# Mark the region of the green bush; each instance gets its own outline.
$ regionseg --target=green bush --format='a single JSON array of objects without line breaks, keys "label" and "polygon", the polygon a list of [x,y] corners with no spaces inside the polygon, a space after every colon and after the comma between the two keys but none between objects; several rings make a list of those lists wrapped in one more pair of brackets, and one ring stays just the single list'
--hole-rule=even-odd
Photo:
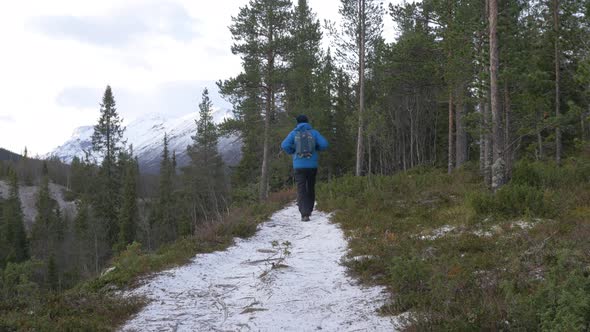
[{"label": "green bush", "polygon": [[548,190],[544,190],[538,187],[525,184],[518,184],[510,183],[500,188],[495,194],[488,192],[471,192],[468,198],[471,205],[474,210],[478,215],[483,216],[516,217],[524,216],[545,217],[551,217],[559,213],[559,202],[556,202],[554,193]]},{"label": "green bush", "polygon": [[580,331],[587,330],[590,325],[590,281],[584,261],[584,254],[575,250],[567,249],[561,249],[556,254],[553,264],[542,280],[528,288],[517,287],[518,283],[522,284],[526,280],[513,280],[504,282],[502,289],[509,305],[508,310],[508,319],[513,329],[519,330],[529,329],[534,326],[536,330],[547,331]]},{"label": "green bush", "polygon": [[395,299],[395,306],[398,312],[403,312],[427,300],[430,287],[429,285],[432,274],[432,265],[420,258],[415,256],[407,256],[403,257],[397,257],[393,258],[389,266],[389,281],[393,290],[396,295]]},{"label": "green bush", "polygon": [[530,186],[540,188],[561,188],[571,186],[578,186],[582,184],[587,184],[590,180],[590,161],[583,159],[575,159],[571,158],[564,161],[562,165],[558,166],[555,162],[542,162],[538,161],[534,162],[525,161],[521,161],[516,164],[514,168],[511,183]]},{"label": "green bush", "polygon": [[544,205],[544,198],[543,191],[535,187],[520,184],[504,186],[497,191],[495,197],[497,213],[506,216],[516,216],[527,215],[542,216],[545,214]]},{"label": "green bush", "polygon": [[540,165],[536,165],[532,163],[526,161],[522,161],[517,163],[513,170],[511,182],[512,184],[529,186],[538,188],[544,185],[545,180],[542,173],[540,171]]},{"label": "green bush", "polygon": [[33,281],[34,275],[38,269],[42,268],[42,262],[34,260],[29,260],[22,263],[8,263],[5,269],[0,271],[0,292],[0,307],[16,308],[23,307],[33,307],[37,305],[41,298],[39,285]]},{"label": "green bush", "polygon": [[71,202],[75,201],[78,197],[79,195],[76,193],[72,191],[65,189],[62,192],[64,200],[67,202]]}]

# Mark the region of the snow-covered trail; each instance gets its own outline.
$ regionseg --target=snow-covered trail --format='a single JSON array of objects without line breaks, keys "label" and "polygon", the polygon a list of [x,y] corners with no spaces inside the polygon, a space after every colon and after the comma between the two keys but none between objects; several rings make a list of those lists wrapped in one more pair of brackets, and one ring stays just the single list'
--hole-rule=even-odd
[{"label": "snow-covered trail", "polygon": [[[272,215],[270,220],[261,225],[256,235],[248,239],[237,239],[235,245],[225,251],[198,255],[189,264],[160,274],[132,293],[146,295],[152,302],[123,326],[122,331],[353,331],[393,331],[397,325],[394,318],[377,316],[376,310],[384,303],[387,296],[382,287],[363,287],[350,277],[339,263],[347,250],[347,243],[339,227],[329,222],[329,216],[317,211],[308,222],[301,222],[297,207],[292,205]],[[290,254],[283,263],[288,267],[272,269],[270,264],[276,256],[271,241],[290,242]]]}]

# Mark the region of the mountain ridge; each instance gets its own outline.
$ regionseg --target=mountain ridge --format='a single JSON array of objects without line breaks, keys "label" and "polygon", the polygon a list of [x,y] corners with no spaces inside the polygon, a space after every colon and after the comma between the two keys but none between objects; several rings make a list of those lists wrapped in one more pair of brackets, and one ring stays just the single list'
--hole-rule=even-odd
[{"label": "mountain ridge", "polygon": [[[169,118],[159,113],[149,113],[129,123],[125,128],[124,138],[128,147],[132,146],[134,154],[139,160],[140,172],[145,173],[158,173],[163,145],[164,134],[168,134],[169,150],[176,153],[178,167],[186,166],[190,160],[187,154],[187,147],[193,143],[192,137],[198,132],[196,122],[199,117],[198,111],[181,116]],[[45,158],[56,157],[66,163],[70,163],[76,157],[84,159],[87,152],[90,152],[92,147],[91,138],[94,131],[94,126],[82,126],[74,129],[72,136],[65,142],[46,155]],[[218,149],[225,163],[230,166],[237,165],[241,157],[241,142],[237,136],[225,136],[219,138]],[[233,116],[230,110],[214,109],[212,113],[214,122],[218,124]],[[95,157],[97,161],[101,158]]]}]

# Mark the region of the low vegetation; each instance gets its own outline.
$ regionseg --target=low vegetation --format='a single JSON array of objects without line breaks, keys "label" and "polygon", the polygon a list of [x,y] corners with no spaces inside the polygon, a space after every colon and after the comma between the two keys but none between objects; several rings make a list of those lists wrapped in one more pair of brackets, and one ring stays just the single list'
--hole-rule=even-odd
[{"label": "low vegetation", "polygon": [[231,244],[234,237],[248,237],[254,234],[259,223],[265,220],[274,212],[294,199],[294,191],[283,191],[271,195],[265,204],[252,204],[232,208],[221,222],[203,223],[198,229],[194,236],[183,238],[160,248],[155,252],[144,251],[138,242],[131,244],[123,251],[112,259],[111,268],[107,269],[101,276],[80,284],[64,292],[47,292],[35,282],[35,274],[39,273],[44,267],[42,263],[31,260],[19,264],[9,263],[0,276],[0,331],[34,330],[39,331],[109,331],[113,330],[141,308],[146,302],[140,298],[124,298],[117,295],[117,291],[135,286],[141,279],[153,273],[187,263],[195,254],[222,250]]},{"label": "low vegetation", "polygon": [[383,314],[396,315],[407,312],[407,330],[452,330],[469,331],[492,330],[552,330],[570,331],[587,329],[590,325],[590,241],[590,150],[586,149],[580,157],[567,159],[561,167],[548,163],[521,161],[515,166],[511,181],[494,194],[484,188],[480,176],[469,166],[450,175],[435,169],[420,168],[394,176],[344,177],[319,187],[319,201],[323,210],[335,211],[334,221],[340,223],[350,241],[351,256],[358,259],[349,259],[346,264],[365,282],[383,284],[391,291],[391,303],[382,308]]}]

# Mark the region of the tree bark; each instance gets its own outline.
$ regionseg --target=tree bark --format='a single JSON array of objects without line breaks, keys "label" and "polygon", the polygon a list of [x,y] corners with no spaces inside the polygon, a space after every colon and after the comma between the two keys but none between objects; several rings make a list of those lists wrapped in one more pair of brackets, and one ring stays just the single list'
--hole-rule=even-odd
[{"label": "tree bark", "polygon": [[543,158],[543,141],[542,137],[541,130],[538,129],[537,132],[537,143],[538,147],[537,154],[537,160],[542,160]]},{"label": "tree bark", "polygon": [[463,117],[465,113],[464,93],[464,89],[462,88],[457,91],[457,98],[455,118],[456,133],[455,137],[456,145],[456,168],[458,168],[466,162],[467,158],[467,142],[466,131],[463,122]]},{"label": "tree bark", "polygon": [[363,120],[364,104],[364,86],[365,56],[365,26],[364,22],[365,16],[365,0],[359,0],[359,22],[360,26],[359,33],[360,33],[359,40],[359,110],[357,142],[356,161],[356,176],[362,176],[363,153],[364,119]]},{"label": "tree bark", "polygon": [[484,102],[480,100],[478,105],[478,109],[481,115],[480,125],[479,150],[479,161],[480,175],[483,176],[485,175],[485,160],[486,162],[485,153],[485,135]]},{"label": "tree bark", "polygon": [[498,74],[499,62],[498,40],[497,35],[498,13],[498,0],[489,0],[489,23],[490,45],[490,95],[492,119],[493,151],[492,180],[492,189],[495,190],[504,184],[504,176],[502,167],[504,167],[503,154],[502,134],[501,129],[501,112],[499,102]]},{"label": "tree bark", "polygon": [[511,104],[510,93],[509,89],[508,80],[504,80],[504,117],[505,121],[504,126],[504,156],[506,163],[506,176],[509,180],[511,173],[514,156],[514,149],[511,144]]},{"label": "tree bark", "polygon": [[[262,162],[261,173],[259,197],[260,201],[265,201],[268,197],[268,192],[269,176],[268,172],[269,168],[269,152],[270,130],[270,126],[273,107],[273,83],[274,61],[274,55],[272,50],[267,51],[267,61],[266,94],[266,96],[264,126],[263,158]],[[273,36],[272,26],[269,30],[269,44],[273,44]]]},{"label": "tree bark", "polygon": [[454,145],[453,140],[453,120],[454,122],[453,115],[453,95],[452,88],[449,92],[449,103],[448,107],[449,111],[448,137],[448,174],[451,174],[453,169],[454,163],[454,154],[453,149]]},{"label": "tree bark", "polygon": [[559,0],[553,0],[553,23],[554,37],[555,75],[555,112],[557,123],[555,131],[556,139],[556,154],[555,156],[557,164],[561,163],[562,146],[561,131],[559,121],[560,123],[560,60],[559,37]]}]

